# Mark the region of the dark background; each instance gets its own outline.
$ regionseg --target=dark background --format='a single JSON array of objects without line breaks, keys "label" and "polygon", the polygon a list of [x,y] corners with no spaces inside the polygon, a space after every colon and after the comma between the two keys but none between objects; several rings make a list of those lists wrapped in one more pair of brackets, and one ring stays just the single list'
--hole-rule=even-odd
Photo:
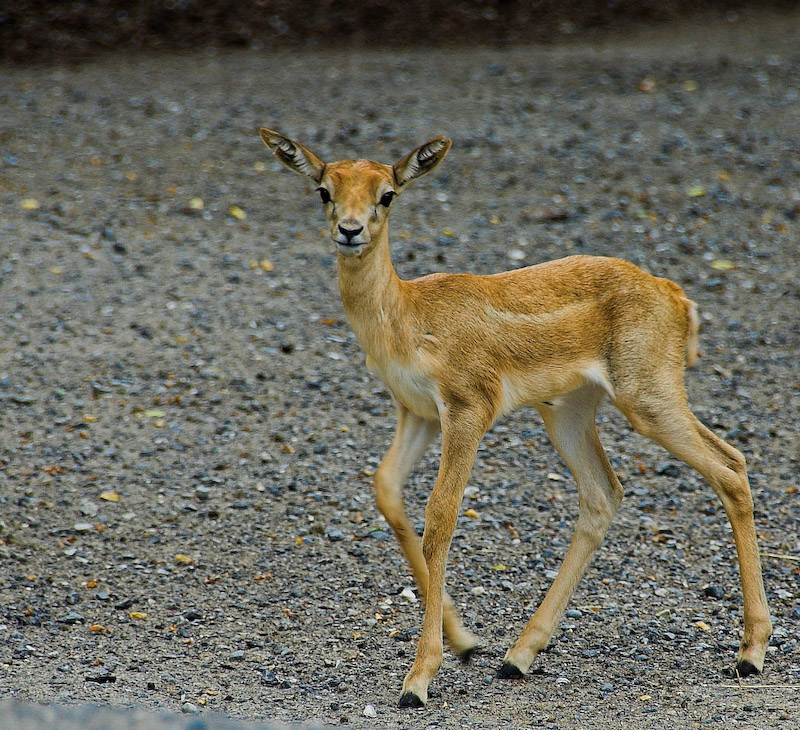
[{"label": "dark background", "polygon": [[798,7],[798,0],[763,0],[758,3],[728,0],[458,0],[436,3],[425,0],[186,0],[21,0],[0,4],[0,58],[19,62],[81,60],[102,52],[138,49],[178,49],[210,45],[272,47],[353,45],[363,47],[464,44],[500,44],[564,40],[571,36],[581,37],[609,29],[623,30],[632,24],[692,18],[702,22],[765,7],[788,9]]}]

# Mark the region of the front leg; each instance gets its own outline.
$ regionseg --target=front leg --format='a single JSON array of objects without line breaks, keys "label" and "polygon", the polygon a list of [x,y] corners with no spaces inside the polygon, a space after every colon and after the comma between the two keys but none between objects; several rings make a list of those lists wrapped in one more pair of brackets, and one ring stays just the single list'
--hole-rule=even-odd
[{"label": "front leg", "polygon": [[485,414],[461,411],[453,413],[446,409],[442,421],[442,457],[438,476],[426,508],[426,521],[422,542],[422,550],[428,572],[428,586],[423,627],[414,664],[405,678],[400,703],[400,707],[419,707],[427,702],[428,686],[441,664],[443,651],[442,624],[445,595],[443,587],[447,557],[466,483],[472,467],[480,440],[491,422],[491,418]]},{"label": "front leg", "polygon": [[[397,403],[398,420],[396,434],[390,449],[384,458],[375,475],[375,485],[377,506],[391,527],[409,564],[423,600],[426,596],[428,587],[428,570],[419,539],[404,509],[402,491],[404,482],[414,464],[418,461],[440,429],[439,422],[423,419]],[[478,638],[465,628],[450,597],[445,593],[443,597],[443,627],[445,636],[453,651],[464,661],[468,660],[479,644]]]}]

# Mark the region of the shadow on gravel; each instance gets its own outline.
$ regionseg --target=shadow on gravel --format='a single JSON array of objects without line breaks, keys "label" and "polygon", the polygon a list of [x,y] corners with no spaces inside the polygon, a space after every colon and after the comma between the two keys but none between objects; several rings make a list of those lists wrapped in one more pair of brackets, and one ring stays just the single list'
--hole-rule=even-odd
[{"label": "shadow on gravel", "polygon": [[205,714],[201,717],[193,716],[197,709],[187,708],[188,715],[181,716],[170,713],[158,713],[137,709],[115,709],[93,705],[68,706],[62,705],[36,705],[17,702],[0,702],[0,727],[4,730],[219,730],[322,730],[322,726],[240,722],[220,715]]}]

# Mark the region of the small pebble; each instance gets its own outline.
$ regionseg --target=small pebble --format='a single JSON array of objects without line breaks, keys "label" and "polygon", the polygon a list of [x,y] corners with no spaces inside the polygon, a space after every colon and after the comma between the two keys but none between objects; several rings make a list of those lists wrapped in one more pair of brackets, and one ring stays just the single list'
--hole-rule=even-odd
[{"label": "small pebble", "polygon": [[98,514],[99,510],[97,504],[89,500],[84,500],[79,507],[81,514],[87,517],[94,517]]},{"label": "small pebble", "polygon": [[377,712],[375,708],[372,704],[368,704],[364,707],[363,714],[364,716],[370,718],[377,718]]},{"label": "small pebble", "polygon": [[78,612],[70,612],[62,617],[58,619],[58,622],[64,624],[73,624],[81,622],[85,620],[83,615]]},{"label": "small pebble", "polygon": [[655,473],[661,475],[672,477],[677,477],[681,474],[678,466],[672,463],[668,462],[664,462],[655,467]]},{"label": "small pebble", "polygon": [[274,671],[267,668],[262,670],[261,676],[261,680],[262,684],[269,686],[274,686],[278,684],[278,678]]},{"label": "small pebble", "polygon": [[186,714],[198,714],[200,711],[198,706],[194,704],[189,702],[184,702],[181,708],[182,712]]}]

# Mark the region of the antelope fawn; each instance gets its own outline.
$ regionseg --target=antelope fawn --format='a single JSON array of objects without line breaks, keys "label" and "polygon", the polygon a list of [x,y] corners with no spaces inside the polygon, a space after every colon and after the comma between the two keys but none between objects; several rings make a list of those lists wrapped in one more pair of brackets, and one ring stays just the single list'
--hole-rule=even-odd
[{"label": "antelope fawn", "polygon": [[[387,216],[394,199],[410,182],[437,168],[452,144],[440,136],[420,146],[393,166],[365,160],[345,160],[326,164],[298,142],[263,128],[261,138],[284,166],[315,181],[337,249],[339,286],[345,310],[366,356],[367,367],[387,384],[398,413],[394,441],[374,476],[377,504],[398,539],[425,601],[425,615],[415,660],[404,681],[399,706],[421,706],[427,702],[428,686],[442,662],[443,632],[452,649],[466,661],[479,644],[477,638],[464,627],[444,587],[446,561],[465,486],[483,435],[500,416],[525,405],[539,410],[549,436],[577,482],[580,511],[574,535],[556,579],[515,644],[507,651],[498,677],[521,678],[553,634],[572,593],[602,541],[624,491],[598,439],[594,418],[599,403],[607,396],[637,430],[701,473],[721,500],[731,524],[739,561],[744,605],[744,630],[737,662],[739,675],[761,672],[771,628],[761,572],[751,497],[743,455],[702,425],[688,408],[683,379],[684,367],[696,359],[698,322],[695,306],[675,283],[649,274],[630,263],[616,258],[577,256],[492,275],[432,274],[409,282],[398,278],[390,259]],[[413,466],[441,430],[442,452],[439,471],[426,508],[421,544],[403,508],[402,485]]]}]

